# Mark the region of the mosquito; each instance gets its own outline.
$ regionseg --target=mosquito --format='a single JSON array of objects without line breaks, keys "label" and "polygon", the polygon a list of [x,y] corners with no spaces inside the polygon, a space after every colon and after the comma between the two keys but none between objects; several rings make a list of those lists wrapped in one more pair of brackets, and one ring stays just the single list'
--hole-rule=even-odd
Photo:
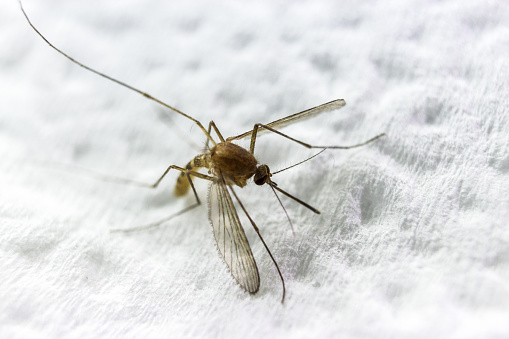
[{"label": "mosquito", "polygon": [[[278,129],[316,116],[323,113],[340,109],[346,105],[345,99],[337,99],[266,124],[256,123],[251,131],[224,139],[214,121],[210,121],[207,130],[198,120],[167,104],[149,94],[87,66],[79,62],[50,43],[35,27],[24,10],[21,1],[19,1],[22,12],[31,28],[54,50],[72,62],[89,71],[139,94],[194,122],[206,136],[206,152],[196,156],[184,167],[173,165],[169,166],[154,184],[147,184],[124,179],[118,179],[115,181],[152,188],[156,188],[166,175],[172,170],[180,171],[174,191],[177,198],[186,195],[192,189],[196,202],[175,214],[151,224],[125,230],[129,232],[158,226],[181,214],[189,211],[201,204],[192,177],[209,181],[208,194],[208,215],[219,254],[227,266],[232,276],[242,289],[252,294],[257,293],[261,284],[258,268],[235,206],[236,201],[254,229],[276,268],[282,285],[282,304],[285,299],[286,290],[284,279],[278,264],[256,225],[239,198],[234,187],[245,187],[250,178],[258,186],[266,184],[271,188],[281,205],[283,206],[276,191],[292,199],[315,213],[320,215],[320,211],[279,187],[271,178],[275,174],[309,160],[327,149],[350,149],[366,145],[382,137],[384,132],[362,143],[348,146],[319,146],[311,145],[282,133]],[[320,152],[305,160],[272,174],[268,165],[259,163],[254,155],[257,136],[265,132],[271,132],[301,145],[309,149],[321,149]],[[248,150],[232,142],[236,141],[250,137],[250,149]],[[198,171],[206,168],[207,175]],[[291,225],[287,212],[283,208]],[[212,135],[213,129],[217,140]]]}]

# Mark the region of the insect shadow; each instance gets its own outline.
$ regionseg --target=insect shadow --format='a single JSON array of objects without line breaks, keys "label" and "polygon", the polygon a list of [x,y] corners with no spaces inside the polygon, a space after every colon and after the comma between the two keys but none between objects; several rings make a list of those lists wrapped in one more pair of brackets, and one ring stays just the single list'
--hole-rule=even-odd
[{"label": "insect shadow", "polygon": [[[149,99],[194,122],[206,136],[206,152],[195,157],[184,167],[170,165],[153,184],[149,184],[118,178],[114,181],[145,187],[156,188],[166,175],[172,170],[180,171],[174,192],[177,197],[183,196],[191,189],[196,199],[195,203],[168,217],[144,226],[118,231],[129,232],[156,227],[178,216],[195,208],[201,204],[193,182],[193,177],[209,181],[208,196],[208,214],[219,253],[233,277],[242,288],[252,294],[256,293],[260,286],[260,277],[256,262],[240,221],[235,204],[237,202],[259,237],[276,268],[282,284],[282,303],[284,302],[286,291],[284,278],[277,263],[257,226],[238,197],[234,187],[244,187],[251,177],[256,185],[268,184],[282,205],[276,191],[292,199],[315,213],[320,214],[318,210],[279,187],[271,178],[274,174],[298,165],[318,155],[326,149],[350,149],[366,145],[382,137],[385,133],[380,134],[362,143],[348,146],[321,146],[311,145],[281,133],[278,129],[316,116],[322,113],[337,110],[346,105],[344,99],[338,99],[280,119],[267,124],[256,123],[252,130],[233,137],[224,138],[214,122],[210,121],[207,129],[197,120],[147,93],[80,63],[53,45],[37,30],[28,17],[20,1],[21,10],[32,29],[52,48],[66,58],[89,71],[140,94]],[[272,174],[267,164],[259,164],[254,155],[255,145],[258,135],[266,132],[271,132],[311,149],[323,149],[319,153],[294,165]],[[250,146],[248,150],[232,142],[250,137]],[[207,175],[197,171],[203,168],[208,169]],[[216,137],[211,135],[213,129]]]}]

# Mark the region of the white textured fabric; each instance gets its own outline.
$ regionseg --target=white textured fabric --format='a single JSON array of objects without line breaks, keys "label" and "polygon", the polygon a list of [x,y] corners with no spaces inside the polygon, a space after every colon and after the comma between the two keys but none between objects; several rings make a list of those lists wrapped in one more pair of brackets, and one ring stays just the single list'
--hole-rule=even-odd
[{"label": "white textured fabric", "polygon": [[[261,289],[254,297],[238,288],[217,253],[207,216],[205,183],[196,182],[203,205],[155,230],[126,234],[108,231],[151,223],[194,203],[191,195],[179,201],[171,195],[177,174],[171,172],[156,191],[113,183],[64,164],[145,182],[154,182],[171,163],[183,166],[199,152],[190,142],[202,147],[205,139],[198,127],[173,113],[171,122],[160,116],[161,106],[84,70],[55,53],[28,26],[15,0],[0,2],[0,338],[149,337],[434,338],[509,338],[509,4],[505,1],[209,1],[24,1],[25,9],[37,27],[51,42],[81,62],[146,91],[207,124],[213,118],[225,137],[247,132],[255,122],[265,123],[340,97],[348,102],[344,108],[282,130],[308,143],[323,145],[352,145],[386,131],[388,137],[365,147],[347,151],[329,150],[309,162],[273,176],[278,185],[321,210],[320,216],[281,196],[295,229],[295,237],[270,188],[251,186],[236,190],[262,232],[286,279],[286,304],[280,305],[281,285],[275,269],[251,227],[243,223],[260,271]],[[275,172],[315,153],[269,133],[257,141],[256,156]]]}]

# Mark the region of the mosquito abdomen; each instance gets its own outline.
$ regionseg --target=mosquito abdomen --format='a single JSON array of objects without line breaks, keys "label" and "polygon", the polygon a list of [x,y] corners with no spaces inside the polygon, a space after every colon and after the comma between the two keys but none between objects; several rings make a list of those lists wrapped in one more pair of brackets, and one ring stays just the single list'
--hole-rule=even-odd
[{"label": "mosquito abdomen", "polygon": [[[196,171],[197,169],[205,167],[208,168],[210,167],[210,156],[207,154],[203,154],[197,156],[190,161],[184,168],[188,171]],[[178,197],[184,196],[188,192],[190,187],[190,183],[188,178],[186,172],[181,172],[178,178],[177,177],[177,182],[174,191],[174,195]],[[189,176],[190,180],[193,176]]]}]

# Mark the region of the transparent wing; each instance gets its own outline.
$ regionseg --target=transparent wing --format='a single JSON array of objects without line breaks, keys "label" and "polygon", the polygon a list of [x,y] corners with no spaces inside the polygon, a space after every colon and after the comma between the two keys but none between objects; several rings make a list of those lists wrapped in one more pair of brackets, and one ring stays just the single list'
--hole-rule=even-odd
[{"label": "transparent wing", "polygon": [[258,269],[248,241],[246,237],[224,179],[220,173],[216,181],[210,183],[208,195],[209,219],[212,227],[215,240],[220,254],[236,281],[246,290],[251,293],[256,293],[260,285],[260,281]]},{"label": "transparent wing", "polygon": [[[346,105],[345,100],[341,99],[335,100],[303,111],[272,122],[266,125],[270,127],[275,129],[279,129],[294,123],[297,122],[314,117],[322,113],[331,111],[339,109]],[[252,130],[239,135],[227,139],[229,140],[239,140],[252,135]],[[262,128],[261,126],[258,131],[258,135],[269,130]]]}]

